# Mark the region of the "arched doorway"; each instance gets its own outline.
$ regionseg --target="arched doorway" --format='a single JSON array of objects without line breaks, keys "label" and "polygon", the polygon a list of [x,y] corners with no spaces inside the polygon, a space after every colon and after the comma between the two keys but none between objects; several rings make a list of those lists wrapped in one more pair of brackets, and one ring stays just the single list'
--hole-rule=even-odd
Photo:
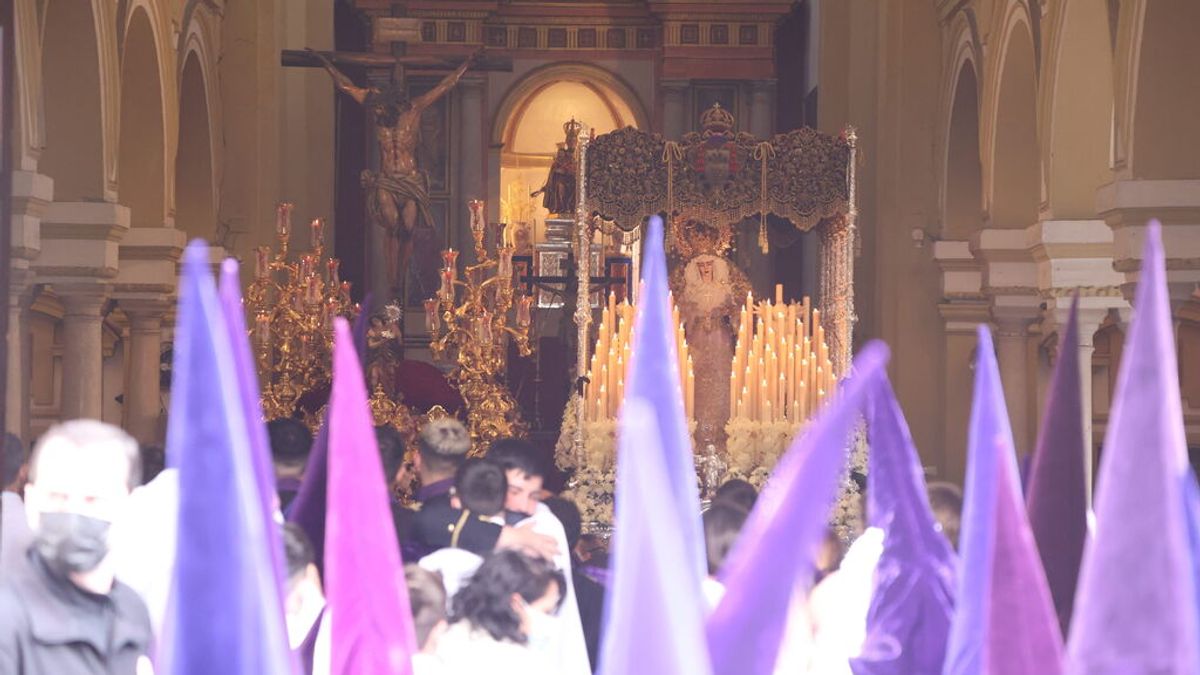
[{"label": "arched doorway", "polygon": [[119,201],[130,209],[131,226],[136,227],[162,227],[166,219],[166,181],[162,92],[155,41],[149,18],[145,9],[135,9],[127,30],[122,59],[120,143],[118,161]]},{"label": "arched doorway", "polygon": [[214,193],[212,151],[207,93],[198,55],[194,51],[188,53],[182,73],[180,89],[180,115],[178,149],[176,161],[176,227],[186,233],[188,239],[201,238],[211,241],[216,233],[216,217]]},{"label": "arched doorway", "polygon": [[493,129],[493,144],[500,146],[499,188],[502,221],[526,224],[534,242],[542,240],[545,217],[549,216],[540,199],[529,196],[544,184],[552,161],[565,136],[563,124],[571,119],[579,120],[599,134],[628,126],[643,128],[649,124],[644,109],[630,88],[610,73],[599,68],[584,64],[555,64],[533,72],[512,88],[500,108]]},{"label": "arched doorway", "polygon": [[54,199],[61,202],[101,199],[105,197],[105,183],[100,66],[101,60],[91,3],[83,0],[57,0],[49,3],[46,9],[42,54],[46,143],[39,162],[40,172],[54,179]]},{"label": "arched doorway", "polygon": [[948,239],[966,240],[982,226],[982,184],[979,137],[978,85],[975,70],[969,60],[961,66],[954,90],[947,141],[945,176],[943,222],[943,236]]}]

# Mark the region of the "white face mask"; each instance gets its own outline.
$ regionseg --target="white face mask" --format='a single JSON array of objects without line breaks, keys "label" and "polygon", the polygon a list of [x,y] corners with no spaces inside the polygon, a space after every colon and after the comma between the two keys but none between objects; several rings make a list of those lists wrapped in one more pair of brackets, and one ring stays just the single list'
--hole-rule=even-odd
[{"label": "white face mask", "polygon": [[559,617],[547,614],[533,607],[522,600],[523,608],[529,628],[528,641],[530,648],[544,652],[548,652],[558,647],[561,630],[561,623]]}]

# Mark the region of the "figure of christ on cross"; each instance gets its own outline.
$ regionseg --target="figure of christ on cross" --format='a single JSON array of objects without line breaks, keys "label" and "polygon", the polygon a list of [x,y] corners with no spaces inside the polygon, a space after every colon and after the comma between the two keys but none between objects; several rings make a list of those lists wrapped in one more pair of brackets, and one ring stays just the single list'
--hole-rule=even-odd
[{"label": "figure of christ on cross", "polygon": [[429,91],[412,99],[408,98],[396,78],[386,87],[359,87],[324,54],[309,49],[306,53],[317,59],[333,79],[336,87],[356,102],[370,109],[373,114],[376,139],[380,157],[380,171],[362,170],[362,183],[366,193],[367,216],[371,224],[382,229],[386,235],[387,278],[390,286],[388,294],[402,298],[415,229],[421,221],[432,226],[433,220],[430,212],[427,175],[418,167],[415,154],[420,138],[420,120],[423,111],[451,90],[484,51],[482,46]]}]

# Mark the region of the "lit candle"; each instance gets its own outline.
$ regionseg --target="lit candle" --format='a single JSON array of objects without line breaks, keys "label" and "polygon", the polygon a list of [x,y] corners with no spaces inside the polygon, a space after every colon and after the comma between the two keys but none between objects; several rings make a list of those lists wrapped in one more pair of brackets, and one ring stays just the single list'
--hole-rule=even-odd
[{"label": "lit candle", "polygon": [[430,298],[424,301],[426,329],[431,335],[435,335],[439,328],[439,312],[438,310],[439,304],[436,298]]},{"label": "lit candle", "polygon": [[441,282],[439,290],[440,299],[444,302],[448,302],[452,301],[454,294],[453,286],[455,275],[453,268],[448,267],[441,270],[440,279]]},{"label": "lit candle", "polygon": [[321,304],[322,288],[323,285],[319,277],[314,275],[307,278],[305,282],[303,294],[305,303],[309,305],[317,305]]},{"label": "lit candle", "polygon": [[255,271],[257,279],[262,280],[268,278],[270,274],[269,261],[270,249],[266,246],[260,246],[255,249]]},{"label": "lit candle", "polygon": [[459,252],[451,248],[442,251],[442,255],[445,268],[448,268],[452,270],[456,270],[456,263],[459,253]]},{"label": "lit candle", "polygon": [[278,236],[282,239],[286,240],[290,234],[291,224],[291,215],[294,205],[287,202],[279,202],[276,208],[276,231]]},{"label": "lit candle", "polygon": [[512,260],[514,251],[513,247],[505,246],[499,249],[497,274],[503,284],[507,284],[511,283],[512,271]]},{"label": "lit candle", "polygon": [[314,249],[323,244],[324,221],[320,218],[315,218],[310,222],[311,236],[311,244]]},{"label": "lit candle", "polygon": [[468,201],[469,215],[469,222],[471,230],[477,233],[483,231],[485,222],[483,214],[484,202],[478,199],[473,199]]},{"label": "lit candle", "polygon": [[324,326],[326,330],[332,331],[334,327],[336,317],[338,316],[338,309],[336,301],[331,298],[325,302],[324,322]]},{"label": "lit candle", "polygon": [[350,297],[351,285],[349,281],[342,281],[339,290],[339,296],[342,302],[346,303],[350,303]]},{"label": "lit candle", "polygon": [[694,418],[694,376],[693,363],[689,355],[686,370],[686,377],[685,402],[688,420]]},{"label": "lit candle", "polygon": [[255,318],[255,335],[257,340],[260,345],[266,345],[270,343],[270,317],[264,312],[259,312]]},{"label": "lit candle", "polygon": [[327,263],[329,283],[332,285],[336,286],[340,285],[340,261],[335,258],[330,258]]},{"label": "lit candle", "polygon": [[520,297],[517,304],[517,313],[516,318],[517,324],[521,327],[528,327],[531,323],[531,313],[533,296],[526,294]]}]

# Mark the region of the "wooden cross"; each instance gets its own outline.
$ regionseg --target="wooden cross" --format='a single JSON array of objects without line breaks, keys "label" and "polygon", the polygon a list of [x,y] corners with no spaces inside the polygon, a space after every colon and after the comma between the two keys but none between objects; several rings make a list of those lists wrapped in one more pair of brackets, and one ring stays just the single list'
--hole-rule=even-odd
[{"label": "wooden cross", "polygon": [[[319,54],[327,58],[335,65],[354,65],[379,68],[389,66],[392,70],[391,79],[393,85],[403,86],[409,68],[424,70],[451,70],[458,67],[468,57],[464,56],[405,56],[407,42],[420,40],[420,19],[393,17],[377,17],[372,20],[372,43],[391,42],[392,54],[356,52],[310,52],[306,50],[282,50],[281,55],[281,65],[285,67],[319,68],[323,66],[314,54]],[[476,59],[471,70],[512,72],[512,57],[498,57],[489,55]]]}]

